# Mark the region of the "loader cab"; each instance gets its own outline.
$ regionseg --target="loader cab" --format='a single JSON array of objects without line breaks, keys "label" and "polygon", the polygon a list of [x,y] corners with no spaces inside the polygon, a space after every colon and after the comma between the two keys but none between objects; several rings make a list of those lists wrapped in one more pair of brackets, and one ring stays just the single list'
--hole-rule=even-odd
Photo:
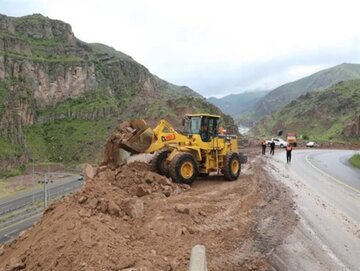
[{"label": "loader cab", "polygon": [[187,129],[188,135],[199,134],[203,142],[210,142],[213,138],[218,136],[218,127],[220,116],[207,114],[203,115],[197,114],[189,114],[185,116],[185,123],[187,123]]}]

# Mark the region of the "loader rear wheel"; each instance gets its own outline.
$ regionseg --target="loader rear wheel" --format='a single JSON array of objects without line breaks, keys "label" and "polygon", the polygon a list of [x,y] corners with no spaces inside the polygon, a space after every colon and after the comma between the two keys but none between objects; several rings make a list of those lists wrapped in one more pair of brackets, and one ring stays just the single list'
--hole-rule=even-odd
[{"label": "loader rear wheel", "polygon": [[240,158],[238,154],[234,152],[230,152],[225,156],[224,161],[224,178],[227,180],[231,181],[235,180],[239,177],[241,169],[241,165]]},{"label": "loader rear wheel", "polygon": [[161,150],[154,155],[151,161],[151,167],[152,171],[156,172],[161,175],[169,176],[169,170],[166,160],[170,152],[170,151],[166,149],[162,149],[164,150]]},{"label": "loader rear wheel", "polygon": [[174,182],[179,183],[192,184],[193,182],[197,177],[199,175],[198,164],[193,155],[189,153],[183,152],[175,155],[175,156],[170,163],[170,164],[169,170],[170,176]]}]

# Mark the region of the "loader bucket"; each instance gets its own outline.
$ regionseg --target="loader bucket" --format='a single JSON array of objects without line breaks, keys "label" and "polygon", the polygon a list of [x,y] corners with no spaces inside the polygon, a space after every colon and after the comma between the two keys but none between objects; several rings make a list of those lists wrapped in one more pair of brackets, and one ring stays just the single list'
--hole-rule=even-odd
[{"label": "loader bucket", "polygon": [[134,120],[129,122],[122,127],[122,131],[125,129],[131,133],[119,142],[119,147],[120,147],[133,154],[142,153],[146,151],[152,143],[153,139],[153,130],[148,126],[144,120]]}]

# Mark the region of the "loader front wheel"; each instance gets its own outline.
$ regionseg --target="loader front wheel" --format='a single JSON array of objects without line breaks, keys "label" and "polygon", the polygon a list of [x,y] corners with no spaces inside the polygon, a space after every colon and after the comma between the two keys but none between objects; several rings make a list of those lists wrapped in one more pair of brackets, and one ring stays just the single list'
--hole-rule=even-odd
[{"label": "loader front wheel", "polygon": [[156,172],[161,175],[165,175],[165,176],[169,177],[169,171],[168,166],[166,162],[166,160],[170,152],[170,151],[166,149],[162,149],[164,150],[161,150],[154,155],[151,161],[151,167],[152,171]]},{"label": "loader front wheel", "polygon": [[231,181],[235,180],[239,177],[241,168],[240,158],[238,154],[234,152],[230,152],[225,156],[224,161],[224,170],[223,168],[224,174],[224,178],[227,180]]},{"label": "loader front wheel", "polygon": [[170,175],[170,176],[174,182],[179,183],[192,184],[193,182],[197,177],[199,175],[198,164],[193,155],[189,153],[183,152],[176,154],[175,156],[170,163],[169,171]]}]

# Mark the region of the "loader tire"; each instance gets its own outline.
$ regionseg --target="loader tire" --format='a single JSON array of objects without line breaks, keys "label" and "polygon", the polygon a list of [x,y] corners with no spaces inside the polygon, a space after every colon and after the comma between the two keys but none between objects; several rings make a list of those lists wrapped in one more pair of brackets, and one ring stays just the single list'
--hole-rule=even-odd
[{"label": "loader tire", "polygon": [[241,169],[241,165],[240,158],[238,154],[238,153],[233,152],[229,152],[224,158],[224,170],[223,168],[224,174],[224,178],[227,180],[231,181],[235,180],[239,177]]},{"label": "loader tire", "polygon": [[170,163],[169,170],[170,176],[174,182],[178,183],[182,183],[190,185],[197,177],[199,175],[198,164],[196,160],[192,154],[185,152],[181,152],[175,155],[175,156]]},{"label": "loader tire", "polygon": [[166,149],[162,149],[164,150],[161,150],[154,155],[151,161],[151,170],[158,173],[158,174],[167,176],[168,178],[169,176],[169,171],[168,167],[166,163],[166,160],[170,152],[170,151]]}]

